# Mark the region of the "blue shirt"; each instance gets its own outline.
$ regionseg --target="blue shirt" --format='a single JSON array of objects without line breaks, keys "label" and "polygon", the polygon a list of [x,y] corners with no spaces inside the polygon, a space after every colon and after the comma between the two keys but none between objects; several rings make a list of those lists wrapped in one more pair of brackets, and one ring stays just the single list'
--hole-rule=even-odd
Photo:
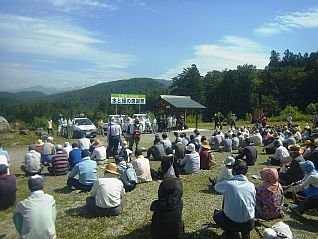
[{"label": "blue shirt", "polygon": [[198,152],[192,152],[194,153],[186,154],[185,157],[181,160],[180,165],[183,166],[184,164],[184,167],[183,167],[186,173],[189,174],[194,173],[200,170],[200,156]]},{"label": "blue shirt", "polygon": [[254,184],[248,181],[244,175],[236,175],[225,181],[218,182],[215,186],[216,191],[223,194],[224,198],[224,211],[225,215],[233,221],[239,223],[243,223],[249,221],[255,217],[256,192]]},{"label": "blue shirt", "polygon": [[75,166],[72,170],[69,175],[69,178],[72,178],[78,174],[79,176],[79,182],[84,185],[90,185],[94,183],[97,178],[96,176],[97,166],[97,162],[89,159],[86,159],[81,162],[75,165]]},{"label": "blue shirt", "polygon": [[78,148],[74,148],[74,149],[70,151],[69,155],[69,159],[67,160],[69,160],[70,168],[71,169],[77,164],[81,162],[82,158],[81,157],[81,150]]}]

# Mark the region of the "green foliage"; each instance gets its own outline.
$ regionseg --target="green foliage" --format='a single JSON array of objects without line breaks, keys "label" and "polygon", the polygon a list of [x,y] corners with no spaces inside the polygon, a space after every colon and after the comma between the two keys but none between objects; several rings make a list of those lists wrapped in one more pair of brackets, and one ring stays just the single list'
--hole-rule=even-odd
[{"label": "green foliage", "polygon": [[297,106],[287,105],[284,110],[281,111],[279,116],[275,117],[271,117],[271,121],[281,121],[286,122],[288,116],[290,113],[294,121],[304,121],[308,122],[310,117],[310,116],[304,114],[300,111],[299,110]]},{"label": "green foliage", "polygon": [[[196,122],[196,118],[195,114],[188,114],[186,119],[186,123],[194,123]],[[202,122],[202,114],[198,114],[198,122]]]},{"label": "green foliage", "polygon": [[310,103],[306,108],[305,112],[308,114],[312,115],[315,113],[313,112],[318,112],[318,103]]},{"label": "green foliage", "polygon": [[34,119],[32,123],[32,126],[35,128],[46,128],[48,120],[47,118],[43,117],[34,117]]},{"label": "green foliage", "polygon": [[246,113],[245,116],[245,121],[250,122],[252,122],[253,117],[251,113]]}]

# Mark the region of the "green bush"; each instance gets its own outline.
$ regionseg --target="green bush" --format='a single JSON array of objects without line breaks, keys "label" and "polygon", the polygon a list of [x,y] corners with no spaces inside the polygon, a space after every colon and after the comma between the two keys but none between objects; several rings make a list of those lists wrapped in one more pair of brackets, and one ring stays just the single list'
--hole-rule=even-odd
[{"label": "green bush", "polygon": [[286,122],[287,120],[288,115],[291,114],[293,121],[304,121],[306,122],[310,120],[310,116],[302,113],[298,108],[297,106],[287,105],[284,110],[281,111],[279,116],[271,117],[271,121],[275,122],[280,121]]},{"label": "green bush", "polygon": [[31,125],[32,127],[37,128],[46,128],[47,126],[48,119],[44,117],[34,117],[33,121]]},{"label": "green bush", "polygon": [[318,103],[311,103],[306,107],[306,111],[305,109],[306,114],[313,115],[315,111],[316,113],[318,110]]},{"label": "green bush", "polygon": [[253,117],[251,113],[246,113],[245,116],[245,121],[250,122],[252,122]]},{"label": "green bush", "polygon": [[[188,114],[186,118],[186,123],[194,123],[196,122],[196,118],[195,114]],[[202,114],[200,114],[202,113],[198,114],[198,122],[202,122]]]}]

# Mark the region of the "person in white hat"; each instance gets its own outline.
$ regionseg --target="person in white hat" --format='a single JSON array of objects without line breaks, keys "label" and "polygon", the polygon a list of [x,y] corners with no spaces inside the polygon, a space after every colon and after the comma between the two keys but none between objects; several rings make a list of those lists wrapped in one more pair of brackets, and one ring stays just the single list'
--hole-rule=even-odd
[{"label": "person in white hat", "polygon": [[235,163],[235,158],[232,156],[228,156],[223,162],[224,166],[219,175],[214,179],[213,179],[209,177],[209,180],[212,185],[214,185],[219,182],[226,180],[232,177],[233,176],[232,171],[233,166]]},{"label": "person in white hat", "polygon": [[90,212],[97,216],[116,216],[121,214],[123,210],[123,207],[126,201],[125,192],[122,181],[118,177],[119,173],[117,171],[117,167],[115,163],[108,163],[105,167],[105,173],[104,177],[102,177],[96,180],[91,191],[91,196],[86,198],[87,207]]},{"label": "person in white hat", "polygon": [[197,172],[200,170],[200,156],[198,152],[196,152],[194,144],[191,143],[186,147],[187,153],[184,158],[180,161],[180,166],[183,166],[185,173],[189,174]]}]

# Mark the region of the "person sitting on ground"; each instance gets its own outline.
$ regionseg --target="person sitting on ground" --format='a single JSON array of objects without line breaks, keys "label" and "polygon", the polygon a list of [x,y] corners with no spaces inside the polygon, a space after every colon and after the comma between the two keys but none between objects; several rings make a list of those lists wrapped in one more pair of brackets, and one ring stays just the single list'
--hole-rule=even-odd
[{"label": "person sitting on ground", "polygon": [[208,142],[209,141],[203,141],[201,145],[201,150],[199,156],[200,154],[200,169],[207,170],[211,168],[210,157],[210,152],[211,148]]},{"label": "person sitting on ground", "polygon": [[121,214],[124,206],[126,202],[125,193],[122,181],[117,178],[119,174],[117,171],[117,167],[115,163],[108,163],[105,168],[105,175],[95,181],[91,191],[91,196],[87,197],[86,200],[88,210],[96,216],[117,216]]},{"label": "person sitting on ground", "polygon": [[195,138],[195,136],[194,135],[190,135],[190,140],[188,145],[191,144],[193,144],[195,147],[195,151],[198,152],[199,152],[200,148],[200,145]]},{"label": "person sitting on ground", "polygon": [[253,145],[258,146],[260,146],[262,143],[262,137],[259,131],[260,130],[255,130],[255,134],[254,134],[249,137],[251,143],[253,143]]},{"label": "person sitting on ground", "polygon": [[196,129],[192,132],[194,133],[195,140],[199,145],[201,142],[201,138],[202,138],[198,129]]},{"label": "person sitting on ground", "polygon": [[34,144],[30,144],[29,147],[29,152],[26,153],[24,157],[24,163],[21,167],[21,170],[24,171],[26,176],[38,174],[42,174],[41,173],[44,167],[41,163],[41,154],[35,151],[35,146]]},{"label": "person sitting on ground", "polygon": [[171,147],[173,148],[175,153],[174,154],[175,157],[178,161],[184,158],[185,154],[185,150],[186,146],[182,143],[182,140],[179,136],[176,140],[176,143]]},{"label": "person sitting on ground", "polygon": [[64,145],[63,150],[62,150],[65,155],[66,153],[69,158],[69,154],[72,149],[73,149],[69,142],[65,142]]},{"label": "person sitting on ground", "polygon": [[124,188],[126,192],[129,192],[135,189],[137,184],[138,180],[136,173],[131,163],[125,161],[122,157],[117,160],[118,165],[117,166],[117,171],[119,172],[121,181],[123,182]]},{"label": "person sitting on ground", "polygon": [[254,184],[248,181],[246,175],[248,168],[246,162],[240,160],[236,160],[233,169],[233,175],[230,179],[219,182],[214,187],[216,191],[223,194],[224,200],[224,207],[223,211],[215,211],[213,218],[216,224],[220,226],[224,232],[225,236],[225,239],[229,239],[238,238],[240,231],[242,235],[242,239],[248,239],[250,231],[253,229],[254,225],[255,210],[256,198],[256,192]]},{"label": "person sitting on ground", "polygon": [[283,209],[283,205],[284,201],[283,189],[278,181],[279,178],[277,169],[273,168],[265,168],[260,171],[261,178],[264,182],[260,186],[256,187],[256,217],[261,218],[267,220],[278,218],[284,217]]},{"label": "person sitting on ground", "polygon": [[158,191],[158,200],[153,201],[151,205],[150,209],[153,213],[151,223],[151,235],[153,239],[170,238],[179,239],[184,238],[184,224],[182,220],[183,200],[182,202],[183,187],[181,181],[178,179],[170,178],[166,178],[160,185]]},{"label": "person sitting on ground", "polygon": [[55,145],[53,143],[53,136],[52,138],[51,136],[47,138],[47,143],[46,141],[43,145],[41,161],[44,165],[49,165],[47,164],[51,161],[52,155],[54,155],[56,153],[55,149]]},{"label": "person sitting on ground", "polygon": [[88,149],[90,154],[92,154],[95,148],[95,143],[97,139],[93,138],[88,139],[90,140],[90,145],[89,149]]},{"label": "person sitting on ground", "polygon": [[50,174],[50,175],[55,176],[65,175],[68,173],[69,169],[69,164],[67,154],[64,153],[62,145],[58,144],[56,146],[56,154],[52,156],[52,159],[49,165],[48,170]]},{"label": "person sitting on ground", "polygon": [[[95,161],[91,160],[90,159],[88,150],[83,150],[82,153],[82,161],[74,166],[68,177],[67,184],[70,187],[74,187],[74,188],[85,192],[90,191],[97,177],[96,178],[97,165]],[[80,175],[78,179],[74,178],[77,174]]]},{"label": "person sitting on ground", "polygon": [[[173,150],[171,147],[167,147],[165,151],[166,154],[161,161],[161,165],[158,175],[159,173],[159,178],[164,179],[170,177],[175,177],[176,175],[177,174],[178,176],[176,177],[179,177],[178,168],[177,167],[177,163],[173,154]],[[177,173],[176,172],[174,171],[177,171]]]},{"label": "person sitting on ground", "polygon": [[236,134],[232,134],[232,149],[234,150],[238,150],[239,148],[239,139]]},{"label": "person sitting on ground", "polygon": [[305,174],[305,177],[300,181],[296,183],[296,185],[290,187],[285,191],[296,193],[304,197],[304,200],[300,200],[300,204],[298,205],[292,205],[291,204],[290,209],[299,215],[303,214],[306,211],[310,209],[318,209],[318,173],[315,169],[313,162],[309,161],[304,161],[306,162],[301,162],[299,163],[300,167]]},{"label": "person sitting on ground", "polygon": [[95,148],[94,148],[93,152],[90,157],[91,159],[96,161],[98,165],[101,164],[105,164],[107,162],[106,157],[106,149],[104,145],[103,146],[103,142],[98,139],[97,138],[93,144]]},{"label": "person sitting on ground", "polygon": [[35,151],[41,154],[42,156],[43,150],[43,146],[44,144],[42,140],[40,139],[38,139],[35,144]]},{"label": "person sitting on ground", "polygon": [[213,145],[214,145],[216,149],[218,149],[222,142],[224,138],[223,137],[221,134],[221,132],[219,129],[216,133],[216,134],[213,139]]},{"label": "person sitting on ground", "polygon": [[119,162],[123,160],[128,163],[132,160],[131,159],[132,151],[127,147],[129,146],[127,141],[123,140],[121,144],[121,148],[118,154],[119,155],[115,157],[115,161],[117,162],[118,160]]},{"label": "person sitting on ground", "polygon": [[35,176],[31,176],[28,182],[28,186],[31,192],[31,195],[16,205],[14,213],[14,223],[17,231],[20,235],[20,238],[32,238],[51,239],[56,238],[55,222],[57,213],[56,205],[53,196],[46,194],[42,191],[44,183],[44,177],[37,175],[33,175]]},{"label": "person sitting on ground", "polygon": [[229,137],[229,134],[226,133],[224,137],[225,137],[221,144],[222,145],[224,146],[220,149],[220,151],[225,152],[232,152],[232,141]]},{"label": "person sitting on ground", "polygon": [[163,145],[165,150],[167,147],[172,147],[172,144],[166,133],[162,133],[162,138],[161,142]]},{"label": "person sitting on ground", "polygon": [[247,143],[247,146],[243,148],[241,152],[240,152],[238,156],[236,156],[236,159],[240,159],[244,160],[247,164],[248,166],[252,166],[256,164],[255,163],[257,158],[257,150],[255,146],[251,145],[251,143],[248,138],[244,141]]},{"label": "person sitting on ground", "polygon": [[80,150],[77,142],[73,142],[75,143],[72,143],[72,148],[74,148],[70,151],[68,161],[69,161],[70,169],[71,170],[73,169],[76,164],[80,163],[82,159],[81,154],[81,150]]},{"label": "person sitting on ground", "polygon": [[152,181],[150,166],[149,159],[144,157],[143,154],[143,148],[137,148],[136,151],[136,159],[132,160],[132,162],[131,162],[135,171],[137,175],[138,181],[138,183],[148,182]]},{"label": "person sitting on ground", "polygon": [[184,145],[187,146],[188,145],[190,140],[189,139],[186,135],[185,131],[184,133],[183,131],[180,135],[180,136],[182,140],[181,140]]},{"label": "person sitting on ground", "polygon": [[80,136],[80,139],[78,141],[78,145],[79,147],[82,151],[86,149],[89,150],[91,144],[89,139],[85,137],[87,136],[86,135],[83,131]]},{"label": "person sitting on ground", "polygon": [[[279,145],[283,145],[282,141],[278,133],[273,133],[275,134],[271,135],[271,142],[266,145],[265,146],[263,150],[264,152],[265,150],[266,154],[274,154],[276,150],[279,146]],[[277,143],[275,142],[280,141]]]},{"label": "person sitting on ground", "polygon": [[278,141],[275,141],[275,147],[277,147],[273,156],[270,156],[267,162],[268,164],[276,166],[280,166],[284,158],[289,157],[289,154],[287,149],[283,146],[281,141],[280,140],[276,140]]},{"label": "person sitting on ground", "polygon": [[284,132],[285,138],[283,141],[283,143],[284,147],[288,148],[289,145],[293,145],[296,144],[296,141],[291,131],[287,130]]},{"label": "person sitting on ground", "polygon": [[235,163],[235,158],[232,156],[228,156],[223,162],[224,166],[223,168],[219,174],[215,179],[213,179],[209,177],[209,181],[213,186],[217,183],[228,179],[232,177],[233,176],[232,171],[232,169]]},{"label": "person sitting on ground", "polygon": [[16,177],[13,175],[9,175],[7,169],[8,171],[8,166],[4,164],[0,164],[0,210],[2,210],[6,209],[11,206],[16,202],[16,193],[17,189],[16,184]]},{"label": "person sitting on ground", "polygon": [[304,156],[305,160],[308,160],[313,162],[315,166],[315,167],[318,171],[318,140],[317,138],[313,140],[312,145],[313,145],[312,147],[313,149],[310,154],[308,154]]},{"label": "person sitting on ground", "polygon": [[200,156],[198,152],[196,152],[194,143],[193,145],[191,142],[186,148],[187,152],[185,155],[185,156],[180,162],[180,166],[182,166],[186,174],[189,174],[197,172],[200,170]]},{"label": "person sitting on ground", "polygon": [[304,174],[299,165],[300,162],[304,162],[305,161],[302,155],[303,151],[302,147],[300,145],[296,144],[294,145],[290,145],[288,148],[290,156],[292,159],[289,168],[285,171],[287,172],[280,172],[279,175],[279,180],[282,185],[285,186],[289,185],[296,182],[300,180],[304,177]]},{"label": "person sitting on ground", "polygon": [[160,138],[155,138],[153,146],[149,147],[147,151],[147,158],[149,159],[153,158],[153,160],[156,160],[161,161],[165,154],[165,152],[164,145],[161,143]]}]

